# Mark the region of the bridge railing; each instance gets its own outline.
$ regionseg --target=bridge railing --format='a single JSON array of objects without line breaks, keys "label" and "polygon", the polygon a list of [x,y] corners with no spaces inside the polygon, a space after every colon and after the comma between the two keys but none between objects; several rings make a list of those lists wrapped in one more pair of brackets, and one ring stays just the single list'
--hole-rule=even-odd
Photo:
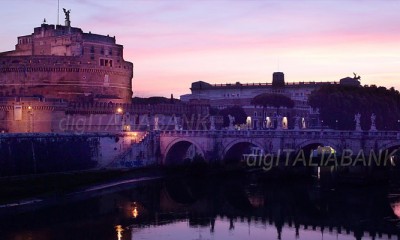
[{"label": "bridge railing", "polygon": [[331,130],[307,129],[305,130],[216,130],[212,131],[208,130],[169,130],[159,132],[163,136],[172,136],[189,137],[204,136],[202,137],[211,136],[219,136],[242,137],[289,137],[312,138],[319,138],[323,137],[336,138],[359,138],[363,137],[368,138],[393,139],[400,139],[400,132],[396,131],[353,131]]}]

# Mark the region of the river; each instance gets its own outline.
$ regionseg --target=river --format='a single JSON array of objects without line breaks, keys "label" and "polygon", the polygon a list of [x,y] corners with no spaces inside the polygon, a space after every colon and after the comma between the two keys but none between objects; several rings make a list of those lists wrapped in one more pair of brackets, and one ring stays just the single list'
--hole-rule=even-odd
[{"label": "river", "polygon": [[217,177],[167,178],[128,182],[121,184],[112,184],[108,187],[94,189],[65,196],[56,196],[36,207],[32,206],[31,210],[15,208],[0,209],[0,240],[35,240],[66,239],[127,240],[152,239],[175,240],[214,239],[218,240],[233,239],[302,239],[306,240],[333,239],[400,239],[400,185],[394,184],[371,186],[347,186],[328,184],[315,180],[291,180],[286,181],[267,178],[261,174],[238,174]]}]

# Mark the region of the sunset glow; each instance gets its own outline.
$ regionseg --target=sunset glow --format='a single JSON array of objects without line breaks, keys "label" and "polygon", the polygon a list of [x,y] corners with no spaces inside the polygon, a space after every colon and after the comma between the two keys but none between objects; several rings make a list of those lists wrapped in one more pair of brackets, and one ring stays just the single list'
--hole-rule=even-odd
[{"label": "sunset glow", "polygon": [[[115,36],[118,43],[124,45],[124,53],[125,59],[134,63],[133,96],[169,95],[173,93],[175,97],[190,92],[190,83],[200,80],[212,83],[243,82],[272,82],[272,72],[279,70],[284,72],[288,82],[306,81],[336,81],[355,72],[360,75],[362,84],[373,84],[400,89],[400,74],[398,70],[400,65],[400,18],[398,14],[400,7],[400,1],[128,1],[60,0],[60,8],[71,9],[71,26],[80,27],[86,32]],[[42,1],[4,0],[0,11],[1,27],[0,52],[14,49],[17,36],[31,33],[33,28],[39,26],[45,17],[49,24],[57,24],[57,0],[46,0]],[[64,16],[60,10],[59,24],[64,24]]]}]

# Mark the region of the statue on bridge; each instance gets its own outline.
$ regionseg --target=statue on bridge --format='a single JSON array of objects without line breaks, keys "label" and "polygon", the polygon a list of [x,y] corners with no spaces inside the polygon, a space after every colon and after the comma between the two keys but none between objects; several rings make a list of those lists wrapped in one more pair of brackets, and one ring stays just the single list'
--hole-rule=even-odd
[{"label": "statue on bridge", "polygon": [[230,130],[234,130],[235,129],[233,123],[234,125],[235,117],[231,115],[228,115],[229,121],[229,125],[228,129]]},{"label": "statue on bridge", "polygon": [[173,119],[174,117],[174,126],[176,131],[179,130],[180,130],[179,124],[178,121],[179,120],[178,117],[174,116]]},{"label": "statue on bridge", "polygon": [[295,117],[294,128],[296,130],[300,129],[299,128],[299,124],[300,118],[297,114]]},{"label": "statue on bridge", "polygon": [[210,116],[210,130],[212,131],[216,130],[215,123],[215,117],[214,116]]},{"label": "statue on bridge", "polygon": [[301,127],[302,129],[306,129],[306,124],[305,117],[302,117],[301,123]]},{"label": "statue on bridge", "polygon": [[355,114],[354,120],[356,123],[356,129],[354,130],[358,131],[362,131],[360,123],[361,114],[360,113],[356,113],[358,114]]},{"label": "statue on bridge", "polygon": [[377,131],[375,123],[376,117],[377,116],[373,113],[372,112],[371,119],[371,124],[370,131]]},{"label": "statue on bridge", "polygon": [[277,126],[276,130],[282,130],[282,125],[283,117],[280,115],[278,115],[277,118]]},{"label": "statue on bridge", "polygon": [[156,116],[154,118],[154,130],[156,131],[160,130],[159,125],[159,118],[160,117]]}]

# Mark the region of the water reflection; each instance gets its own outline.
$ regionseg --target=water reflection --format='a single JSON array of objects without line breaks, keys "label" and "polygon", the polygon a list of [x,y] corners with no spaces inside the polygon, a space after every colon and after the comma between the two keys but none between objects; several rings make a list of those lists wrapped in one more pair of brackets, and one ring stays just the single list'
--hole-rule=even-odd
[{"label": "water reflection", "polygon": [[397,203],[394,203],[391,205],[395,215],[399,218],[400,218],[400,202],[395,202]]},{"label": "water reflection", "polygon": [[117,233],[117,239],[120,240],[122,239],[122,232],[124,231],[121,225],[117,225],[115,228]]},{"label": "water reflection", "polygon": [[30,212],[0,211],[0,239],[116,239],[120,240],[133,239],[276,239],[393,239],[399,238],[400,188],[392,190],[379,186],[349,188],[327,185],[317,185],[312,182],[279,182],[256,175],[200,179],[188,178],[179,178],[143,183],[103,192],[95,195],[81,196],[77,199],[57,199],[51,207]]}]

